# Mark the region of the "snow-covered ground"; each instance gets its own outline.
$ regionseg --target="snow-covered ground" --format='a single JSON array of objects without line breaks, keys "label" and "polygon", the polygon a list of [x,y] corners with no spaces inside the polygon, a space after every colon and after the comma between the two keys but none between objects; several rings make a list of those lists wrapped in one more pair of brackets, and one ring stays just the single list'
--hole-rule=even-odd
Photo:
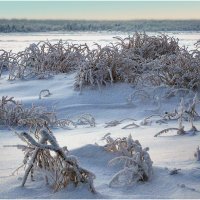
[{"label": "snow-covered ground", "polygon": [[[21,144],[21,140],[11,131],[4,127],[0,127],[0,198],[89,198],[185,198],[200,198],[200,162],[195,160],[194,155],[197,146],[200,145],[200,132],[193,136],[186,135],[182,136],[171,135],[156,137],[154,135],[165,128],[174,127],[178,127],[177,121],[170,121],[165,124],[158,124],[153,121],[151,125],[144,126],[140,125],[141,120],[152,114],[162,114],[166,111],[172,111],[180,104],[180,96],[165,99],[161,99],[160,102],[156,102],[151,99],[135,99],[132,104],[127,104],[127,97],[137,89],[126,84],[116,84],[98,90],[84,89],[82,94],[74,90],[74,74],[57,75],[48,80],[8,81],[5,74],[0,80],[0,96],[14,96],[16,100],[21,100],[25,106],[31,106],[32,103],[36,105],[40,105],[50,108],[54,106],[59,118],[71,118],[84,113],[91,113],[95,118],[97,127],[81,126],[69,129],[54,128],[53,132],[60,146],[67,146],[71,154],[78,157],[80,165],[96,174],[94,184],[98,194],[91,194],[83,185],[75,189],[70,187],[55,193],[47,186],[45,186],[43,180],[38,180],[34,182],[29,180],[23,189],[20,185],[23,174],[23,169],[19,170],[19,173],[14,176],[8,176],[18,167],[22,164],[23,157],[23,153],[15,148],[2,147],[5,145]],[[115,155],[106,151],[101,147],[95,144],[104,145],[105,143],[100,139],[107,133],[111,133],[114,138],[127,136],[131,133],[134,140],[139,140],[143,147],[150,147],[149,153],[153,162],[154,173],[152,179],[148,182],[135,184],[131,186],[126,186],[118,188],[110,188],[108,184],[113,175],[117,172],[118,168],[108,166],[108,161],[112,159]],[[16,43],[7,43],[7,49],[11,47],[15,51],[23,47],[31,42],[47,38],[51,40],[58,37],[54,35],[51,37],[37,34],[37,37],[26,34],[22,42]],[[120,120],[125,118],[134,118],[139,127],[130,129],[121,129],[128,123],[127,121],[115,127],[105,128],[105,123],[114,120]],[[93,37],[83,37],[84,42],[87,40],[91,43],[96,40],[106,42],[110,41],[113,35],[102,36],[97,34]],[[152,98],[153,94],[160,98],[167,89],[163,88],[154,89],[147,88]],[[200,39],[198,34],[183,36],[180,32],[179,36],[190,42],[190,45],[198,39]],[[49,89],[52,94],[51,96],[39,99],[39,94],[42,89]],[[175,175],[169,175],[169,171],[165,168],[171,169],[176,168],[181,168],[180,174]],[[70,37],[65,35],[60,37],[64,40],[70,38],[78,40],[79,36],[75,34]],[[186,103],[192,101],[193,95],[190,95],[185,98]],[[1,37],[0,48],[5,48],[6,41],[3,42]],[[190,126],[189,122],[184,122],[185,129],[188,130]],[[198,130],[200,130],[200,123],[198,121],[194,123]],[[24,36],[19,35],[14,37],[16,41]],[[200,106],[197,109],[200,114]]]},{"label": "snow-covered ground", "polygon": [[[85,187],[74,190],[69,189],[54,193],[47,187],[43,185],[43,181],[30,182],[23,188],[20,187],[23,170],[20,170],[19,175],[7,177],[22,163],[23,155],[20,150],[13,148],[6,148],[2,145],[8,145],[22,143],[13,132],[2,127],[0,137],[0,146],[1,150],[0,163],[0,198],[103,198],[200,198],[199,182],[200,174],[200,163],[196,161],[193,154],[196,148],[200,143],[200,133],[194,136],[173,136],[153,137],[156,132],[168,127],[178,127],[177,121],[159,125],[154,123],[150,126],[141,126],[137,128],[129,129],[121,129],[125,124],[109,128],[104,128],[106,122],[113,120],[119,120],[125,118],[135,118],[138,125],[142,119],[150,114],[159,113],[176,108],[179,103],[180,98],[173,98],[169,100],[162,101],[160,109],[157,110],[158,105],[154,104],[149,100],[145,100],[142,102],[137,101],[132,105],[127,104],[126,99],[135,89],[125,84],[118,84],[102,89],[102,91],[85,89],[81,95],[73,89],[73,82],[74,75],[58,75],[49,80],[14,81],[8,82],[4,76],[0,81],[1,86],[0,91],[1,96],[7,95],[16,97],[16,99],[21,100],[27,106],[31,104],[47,106],[55,106],[60,118],[73,117],[82,113],[91,113],[95,118],[97,123],[96,127],[80,126],[71,130],[63,129],[53,129],[54,133],[60,145],[68,147],[72,154],[78,157],[81,165],[95,173],[96,177],[94,184],[99,194],[95,195],[90,194]],[[143,147],[150,147],[150,155],[154,163],[154,175],[150,182],[136,184],[132,186],[119,188],[108,188],[109,181],[116,171],[116,167],[109,167],[108,162],[114,155],[105,151],[100,147],[95,145],[95,143],[104,144],[100,139],[108,132],[112,133],[112,137],[122,137],[127,136],[131,133],[133,138],[139,140]],[[40,90],[48,88],[53,95],[40,100],[38,97]],[[173,176],[165,169],[167,166],[169,169],[176,168],[181,168],[181,173]],[[200,124],[196,121],[195,126],[200,130]],[[196,192],[187,188],[196,188]],[[188,123],[186,123],[186,129],[190,128]],[[186,187],[179,187],[183,183]]]}]

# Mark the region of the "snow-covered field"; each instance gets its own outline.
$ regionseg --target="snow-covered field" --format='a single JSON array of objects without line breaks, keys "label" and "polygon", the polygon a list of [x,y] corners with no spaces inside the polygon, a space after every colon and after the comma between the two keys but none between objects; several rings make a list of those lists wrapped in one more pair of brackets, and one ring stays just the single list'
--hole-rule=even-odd
[{"label": "snow-covered field", "polygon": [[[83,44],[86,43],[90,46],[97,42],[103,45],[108,44],[114,41],[114,36],[127,37],[128,35],[132,35],[132,33],[112,32],[59,32],[55,33],[55,32],[49,32],[45,33],[0,33],[0,49],[9,50],[16,52],[24,50],[27,46],[33,43],[37,43],[40,41],[48,40],[52,42],[56,42],[61,39],[64,41],[68,41],[74,43],[79,43]],[[174,36],[174,37],[179,39],[180,41],[180,45],[185,45],[191,49],[192,49],[195,42],[200,39],[200,32],[167,32],[166,34],[170,36]],[[156,35],[159,33],[151,32],[147,32],[148,35]]]},{"label": "snow-covered field", "polygon": [[[71,118],[84,113],[89,113],[95,117],[96,123],[96,127],[80,126],[76,128],[66,129],[56,128],[52,129],[56,138],[61,146],[67,146],[71,154],[77,156],[81,166],[95,173],[96,177],[94,181],[94,185],[98,193],[94,194],[90,193],[86,187],[82,186],[75,188],[68,188],[55,193],[47,186],[45,186],[43,180],[38,180],[34,182],[29,180],[24,188],[20,186],[23,174],[23,169],[19,170],[19,173],[14,176],[9,176],[15,169],[21,165],[23,158],[23,153],[15,148],[2,147],[5,145],[21,144],[21,140],[11,131],[4,127],[0,127],[0,198],[90,198],[187,198],[200,198],[200,163],[194,159],[194,153],[197,146],[200,145],[200,132],[193,136],[189,135],[180,136],[174,135],[170,135],[155,137],[153,135],[166,128],[179,126],[176,120],[161,124],[155,123],[156,118],[152,118],[152,123],[148,125],[140,125],[140,122],[146,117],[152,114],[162,114],[166,111],[172,111],[177,108],[180,102],[180,96],[176,96],[168,99],[161,99],[159,103],[149,99],[138,98],[132,104],[128,104],[127,97],[137,89],[127,84],[116,84],[98,90],[84,89],[82,94],[74,90],[74,73],[66,75],[57,75],[48,80],[26,80],[7,81],[7,76],[3,75],[0,79],[0,96],[14,96],[16,100],[22,101],[26,106],[30,106],[31,104],[40,105],[50,108],[54,106],[60,118]],[[134,140],[139,140],[143,147],[150,147],[149,153],[153,162],[154,175],[150,181],[116,188],[110,188],[108,184],[113,175],[117,172],[118,168],[108,166],[108,161],[114,157],[113,153],[106,152],[100,145],[106,144],[100,139],[107,133],[111,133],[113,138],[122,137],[126,137],[131,133]],[[8,50],[12,49],[17,52],[29,44],[41,40],[49,39],[51,41],[56,41],[60,39],[83,43],[87,42],[90,46],[94,42],[99,42],[103,44],[109,43],[114,35],[103,33],[94,33],[90,35],[78,33],[71,34],[50,34],[13,34],[1,34],[0,48]],[[199,33],[175,33],[174,36],[180,38],[180,43],[187,46],[192,49],[193,44],[200,38]],[[117,126],[113,127],[105,128],[105,123],[114,120],[120,120],[126,118],[134,118],[139,127],[130,129],[121,129],[128,123],[127,121]],[[161,97],[166,92],[167,88],[145,88],[149,93]],[[39,99],[38,95],[42,89],[49,89],[53,95]],[[174,168],[181,168],[180,173],[173,175],[169,175],[169,170]],[[189,95],[185,97],[185,102],[188,103],[192,101],[193,95]],[[199,121],[193,123],[199,131],[200,129],[200,124]],[[189,122],[184,122],[185,129],[188,130],[190,126]],[[196,109],[200,113],[200,106]],[[125,36],[125,34],[117,34],[121,36]]]}]

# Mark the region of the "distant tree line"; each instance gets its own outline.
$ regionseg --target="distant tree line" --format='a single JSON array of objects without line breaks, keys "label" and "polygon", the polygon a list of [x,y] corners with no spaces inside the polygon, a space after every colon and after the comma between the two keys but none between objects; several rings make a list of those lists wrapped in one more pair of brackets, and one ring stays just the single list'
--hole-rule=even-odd
[{"label": "distant tree line", "polygon": [[95,21],[73,20],[23,20],[11,19],[13,20],[0,19],[0,32],[8,33],[11,32],[36,32],[59,31],[124,31],[128,32],[135,31],[200,31],[200,20],[141,20],[119,21]]}]

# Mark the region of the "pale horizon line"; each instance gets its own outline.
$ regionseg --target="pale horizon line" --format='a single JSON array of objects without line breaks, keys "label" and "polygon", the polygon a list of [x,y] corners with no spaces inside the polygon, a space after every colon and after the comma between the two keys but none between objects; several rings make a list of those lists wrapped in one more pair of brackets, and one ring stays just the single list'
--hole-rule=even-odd
[{"label": "pale horizon line", "polygon": [[192,19],[184,18],[186,19],[180,18],[173,19],[167,18],[160,18],[154,19],[156,18],[149,19],[145,18],[129,19],[65,19],[59,18],[61,19],[49,18],[0,18],[0,20],[30,20],[35,21],[33,20],[37,21],[35,20],[44,21],[192,21],[190,20],[195,21],[199,21],[200,19],[200,18],[190,18]]}]

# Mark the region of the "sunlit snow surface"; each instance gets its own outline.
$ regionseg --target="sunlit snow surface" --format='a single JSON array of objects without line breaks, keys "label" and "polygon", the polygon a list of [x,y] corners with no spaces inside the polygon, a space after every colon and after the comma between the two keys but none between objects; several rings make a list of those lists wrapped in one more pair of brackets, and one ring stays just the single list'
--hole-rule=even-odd
[{"label": "sunlit snow surface", "polygon": [[[18,80],[9,82],[4,75],[0,80],[0,96],[14,96],[17,100],[21,100],[27,106],[31,106],[32,102],[36,105],[42,105],[50,108],[54,106],[60,118],[74,117],[83,113],[91,113],[95,118],[97,123],[96,127],[81,126],[70,130],[64,129],[52,129],[58,141],[61,146],[67,146],[70,151],[79,158],[80,165],[90,170],[96,174],[96,178],[94,184],[98,192],[97,196],[89,193],[86,187],[83,186],[76,189],[70,188],[55,193],[47,186],[45,186],[43,180],[38,180],[32,183],[29,179],[24,189],[20,187],[21,179],[24,170],[20,170],[18,175],[7,177],[22,163],[23,157],[21,151],[14,148],[4,148],[3,145],[21,144],[21,142],[14,133],[4,127],[0,127],[0,198],[123,198],[200,198],[200,162],[196,162],[193,154],[198,144],[200,146],[200,133],[194,136],[169,136],[153,137],[156,133],[165,128],[178,126],[176,121],[161,125],[153,123],[151,126],[140,126],[139,128],[127,129],[121,129],[122,125],[109,128],[104,128],[105,122],[127,118],[135,118],[138,125],[142,119],[149,115],[166,111],[171,111],[178,106],[181,97],[175,97],[161,102],[161,107],[157,111],[158,105],[148,100],[137,101],[132,105],[127,104],[127,97],[136,90],[128,84],[117,84],[103,88],[101,91],[95,90],[85,89],[81,95],[73,89],[74,78],[74,74],[68,75],[57,75],[51,79],[47,80],[38,80],[22,81]],[[117,168],[108,166],[108,161],[113,158],[113,154],[105,152],[102,148],[95,145],[95,143],[102,145],[101,137],[110,131],[114,138],[128,136],[131,132],[133,139],[139,140],[143,147],[150,147],[149,153],[154,163],[154,173],[153,178],[150,182],[144,183],[139,183],[132,186],[119,188],[108,188],[109,179],[116,173]],[[60,39],[69,40],[75,43],[87,43],[91,46],[95,41],[104,45],[114,40],[112,38],[117,35],[123,37],[127,34],[89,33],[76,33],[64,34],[58,33],[32,34],[28,34],[1,34],[0,49],[11,49],[16,52],[25,48],[28,44],[47,39],[51,41],[56,41]],[[189,46],[192,50],[194,44],[200,37],[199,33],[175,33],[173,37],[179,37],[181,44]],[[40,100],[38,95],[41,89],[49,89],[52,95]],[[180,174],[171,176],[165,168],[182,168]],[[186,102],[192,101],[192,96],[187,96]],[[200,123],[195,121],[195,125],[200,131]],[[157,93],[158,97],[163,92],[161,88]],[[186,130],[190,127],[188,123],[184,123]],[[179,187],[182,183],[187,187]],[[197,111],[200,113],[200,106]],[[197,189],[194,192],[191,188]]]}]

